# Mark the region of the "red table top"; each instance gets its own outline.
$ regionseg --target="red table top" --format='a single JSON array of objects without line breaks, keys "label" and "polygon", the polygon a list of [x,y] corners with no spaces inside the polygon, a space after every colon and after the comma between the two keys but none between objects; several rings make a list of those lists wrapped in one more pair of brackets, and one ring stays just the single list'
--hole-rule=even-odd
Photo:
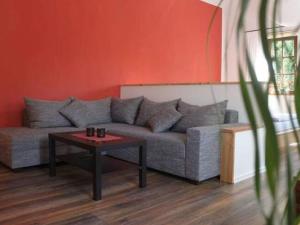
[{"label": "red table top", "polygon": [[111,141],[118,140],[122,139],[122,137],[106,134],[106,136],[101,138],[96,136],[89,137],[84,133],[80,133],[76,134],[72,134],[72,136],[86,140],[94,141],[94,142]]}]

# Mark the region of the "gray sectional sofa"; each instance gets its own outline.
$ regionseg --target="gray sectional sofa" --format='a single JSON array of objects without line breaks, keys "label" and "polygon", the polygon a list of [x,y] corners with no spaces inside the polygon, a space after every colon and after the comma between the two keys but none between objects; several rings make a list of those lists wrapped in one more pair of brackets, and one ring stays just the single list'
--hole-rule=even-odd
[{"label": "gray sectional sofa", "polygon": [[[238,122],[238,112],[231,110],[224,110],[222,117],[223,121],[219,124],[191,127],[187,128],[184,132],[176,132],[170,127],[162,132],[155,132],[146,125],[143,126],[135,124],[136,116],[134,121],[128,117],[128,111],[132,111],[132,107],[123,108],[124,102],[117,107],[112,103],[111,107],[121,111],[115,111],[114,116],[108,122],[104,120],[100,123],[92,124],[83,124],[83,126],[89,126],[105,128],[109,131],[118,134],[127,135],[146,139],[148,148],[147,161],[148,167],[171,174],[175,175],[199,182],[219,175],[220,171],[220,130],[225,126]],[[27,121],[27,126],[15,128],[0,128],[0,161],[7,166],[13,169],[43,164],[48,162],[48,133],[61,132],[83,130],[83,127],[68,126],[50,127],[36,126],[37,122]],[[133,148],[127,151],[119,150],[114,152],[111,156],[132,162],[137,162],[137,149]],[[82,151],[62,144],[57,149],[58,154],[64,154],[68,152]],[[134,114],[143,113],[140,104],[143,104],[141,100],[136,108]],[[162,112],[167,111],[160,107],[158,113],[162,120]],[[125,120],[128,123],[122,122],[120,115],[126,113]],[[83,112],[87,115],[87,111],[77,109],[76,113],[79,114]],[[76,116],[81,119],[85,116]],[[74,120],[72,120],[71,124],[74,124]],[[88,114],[90,119],[92,115]],[[178,109],[178,105],[174,106]]]}]

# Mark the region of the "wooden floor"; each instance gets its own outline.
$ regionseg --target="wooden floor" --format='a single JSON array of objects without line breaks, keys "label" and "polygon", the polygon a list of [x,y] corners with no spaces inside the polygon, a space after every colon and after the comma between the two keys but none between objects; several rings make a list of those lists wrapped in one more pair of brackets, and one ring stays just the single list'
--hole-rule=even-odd
[{"label": "wooden floor", "polygon": [[153,171],[148,172],[148,186],[144,189],[138,189],[137,169],[132,166],[122,170],[108,173],[104,175],[103,200],[98,202],[91,201],[91,174],[69,165],[62,165],[57,168],[57,177],[49,178],[47,167],[39,167],[24,169],[15,173],[0,164],[0,225],[31,224],[87,225],[94,224],[159,225],[179,225],[192,224],[215,225],[255,225],[264,224],[258,209],[251,179],[236,185],[221,184],[217,178],[204,182],[199,185],[194,185],[180,179]]}]

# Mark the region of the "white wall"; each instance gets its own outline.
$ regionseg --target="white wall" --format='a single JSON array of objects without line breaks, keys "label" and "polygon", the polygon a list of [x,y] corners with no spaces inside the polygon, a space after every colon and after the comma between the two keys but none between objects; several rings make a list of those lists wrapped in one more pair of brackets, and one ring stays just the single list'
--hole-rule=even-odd
[{"label": "white wall", "polygon": [[[238,66],[239,53],[238,52],[236,35],[237,27],[237,20],[239,11],[239,7],[240,1],[236,0],[224,0],[221,5],[222,11],[222,71],[221,80],[224,82],[239,81]],[[250,0],[250,9],[246,16],[247,20],[247,24],[245,26],[247,30],[253,30],[257,29],[257,22],[256,15],[252,12],[256,12],[258,8],[258,0]],[[205,2],[219,6],[220,0],[202,0]]]},{"label": "white wall", "polygon": [[[223,45],[222,53],[223,57],[222,64],[222,74],[221,78],[223,82],[239,81],[238,66],[238,60],[241,54],[238,53],[237,42],[235,35],[237,27],[237,21],[239,10],[239,3],[242,1],[236,0],[224,0],[221,5],[223,12],[223,34]],[[264,56],[260,41],[260,34],[258,30],[254,32],[247,32],[246,36],[248,45],[250,50],[250,56],[253,62],[259,81],[267,81],[269,77],[268,67]],[[280,30],[283,32],[289,32],[299,25],[300,25],[300,0],[281,0],[278,14],[280,15],[276,20],[276,25],[286,26]],[[259,29],[258,22],[258,16],[260,0],[251,0],[246,16],[246,20],[245,27],[246,31],[251,31]],[[294,100],[293,96],[281,96],[279,102],[275,96],[269,96],[269,104],[270,110],[274,113],[286,113],[287,109],[285,103],[285,97],[288,103],[292,106],[292,113],[295,110],[292,104]],[[272,27],[271,20],[272,22],[272,10],[270,7],[268,15],[268,27]],[[215,5],[218,5],[220,1],[218,0],[205,1]],[[246,80],[250,80],[248,75],[246,73]],[[297,34],[300,35],[300,29]],[[244,68],[247,66],[243,63]],[[298,55],[299,57],[300,52],[299,50]]]},{"label": "white wall", "polygon": [[[236,35],[237,29],[237,18],[238,20],[240,9],[239,11],[240,5],[238,4],[242,1],[234,0],[224,0],[222,5],[223,13],[223,47],[222,51],[223,53],[222,76],[222,81],[239,81],[238,64],[238,60],[241,59],[241,55],[238,51]],[[251,0],[249,3],[249,7],[246,14],[245,19],[246,17],[244,26],[246,31],[253,31],[258,29],[258,15],[259,4],[260,0]],[[247,37],[247,44],[260,48],[258,41],[258,31],[252,32],[246,35]],[[255,53],[256,56],[256,49],[251,53]],[[243,67],[245,67],[245,63],[242,62]],[[249,80],[247,74],[246,75],[246,79]],[[252,44],[252,38],[254,42]],[[259,80],[263,81],[262,79]]]},{"label": "white wall", "polygon": [[129,86],[121,86],[121,98],[129,98],[141,96],[144,96],[154,101],[162,102],[163,101],[167,101],[179,98],[191,104],[200,105],[204,105],[211,104],[225,100],[228,100],[228,109],[233,109],[239,111],[239,116],[240,122],[244,123],[248,123],[247,115],[246,112],[240,91],[239,83],[226,83],[222,84],[204,84],[186,85],[182,84],[174,85],[161,85]]},{"label": "white wall", "polygon": [[299,25],[300,21],[300,15],[299,10],[300,12],[300,1],[298,0],[283,0],[281,6],[280,14],[281,14],[280,18],[278,19],[278,23],[280,23],[282,25],[289,27],[294,27]]},{"label": "white wall", "polygon": [[[235,37],[235,33],[237,29],[237,21],[239,10],[239,5],[241,1],[237,0],[224,0],[221,6],[223,12],[222,29],[223,39],[222,37],[223,42],[222,53],[223,51],[222,70],[222,82],[233,81],[239,81],[238,66],[238,60],[240,56],[238,52],[237,45],[237,41]],[[287,28],[291,28],[296,26],[300,24],[300,0],[282,0],[280,7],[279,13],[281,16],[277,20],[277,24],[280,25],[287,26]],[[257,30],[259,26],[258,25],[258,12],[259,8],[260,0],[252,0],[248,2],[250,3],[249,8],[246,15],[245,25],[246,31]],[[259,32],[254,32],[248,35],[248,42],[252,47],[254,46],[258,47],[257,54],[255,49],[253,49],[253,58],[256,56],[261,57],[262,52],[260,44],[259,45],[258,40]],[[263,66],[264,62],[260,59],[256,59],[256,64],[257,68],[263,67],[257,72],[261,73],[259,80],[260,79],[262,81],[266,79],[266,66]],[[205,2],[219,6],[220,0],[202,0]],[[268,15],[268,26],[271,27],[272,12],[270,7]]]}]

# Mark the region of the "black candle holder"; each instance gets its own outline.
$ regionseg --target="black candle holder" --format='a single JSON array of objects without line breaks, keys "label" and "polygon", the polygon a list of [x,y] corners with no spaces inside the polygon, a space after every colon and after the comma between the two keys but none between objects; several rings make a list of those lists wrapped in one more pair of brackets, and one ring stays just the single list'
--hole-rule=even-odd
[{"label": "black candle holder", "polygon": [[86,136],[91,137],[93,137],[95,134],[95,128],[91,127],[87,128],[86,129]]},{"label": "black candle holder", "polygon": [[97,137],[104,138],[106,135],[106,129],[104,128],[98,128],[97,131]]}]

